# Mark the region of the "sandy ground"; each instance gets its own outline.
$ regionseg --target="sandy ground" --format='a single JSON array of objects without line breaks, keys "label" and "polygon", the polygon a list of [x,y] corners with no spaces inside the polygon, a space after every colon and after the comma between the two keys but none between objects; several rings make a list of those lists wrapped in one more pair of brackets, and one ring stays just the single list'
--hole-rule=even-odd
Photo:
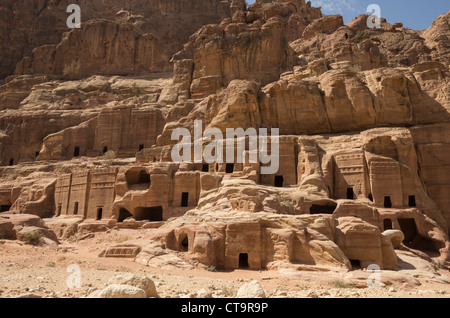
[{"label": "sandy ground", "polygon": [[[235,297],[237,290],[245,283],[256,279],[260,282],[268,297],[310,298],[325,297],[342,298],[351,297],[398,298],[417,297],[450,298],[450,271],[436,268],[430,263],[405,252],[399,255],[402,264],[407,270],[398,272],[388,271],[381,271],[381,287],[368,289],[366,284],[346,284],[344,278],[358,278],[364,283],[368,274],[361,270],[353,271],[325,270],[306,267],[302,270],[265,270],[261,271],[241,270],[222,272],[210,272],[201,265],[189,270],[181,269],[163,269],[134,263],[133,259],[105,258],[98,257],[99,253],[108,245],[138,238],[145,238],[151,230],[122,230],[98,233],[91,238],[77,242],[63,242],[57,247],[41,247],[33,246],[17,241],[0,240],[0,298],[18,297],[27,293],[45,297],[70,298],[87,296],[97,289],[105,288],[109,279],[119,272],[144,273],[155,282],[160,298],[195,297],[197,292],[203,288],[211,292],[214,297]],[[70,264],[77,264],[81,271],[81,288],[68,289],[67,281],[73,273],[66,270]]]}]

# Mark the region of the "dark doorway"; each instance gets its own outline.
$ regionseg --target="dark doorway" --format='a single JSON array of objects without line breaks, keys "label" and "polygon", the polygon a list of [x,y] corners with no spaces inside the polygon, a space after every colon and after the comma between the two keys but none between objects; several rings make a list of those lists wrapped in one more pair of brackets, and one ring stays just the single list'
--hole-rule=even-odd
[{"label": "dark doorway", "polygon": [[283,187],[283,184],[284,180],[283,176],[275,176],[274,186],[277,187]]},{"label": "dark doorway", "polygon": [[219,172],[219,165],[217,162],[216,167],[216,172]]},{"label": "dark doorway", "polygon": [[384,231],[393,229],[392,224],[392,220],[388,218],[383,220],[383,225]]},{"label": "dark doorway", "polygon": [[209,164],[203,164],[202,167],[202,172],[209,172]]},{"label": "dark doorway", "polygon": [[226,173],[229,174],[233,173],[234,171],[234,164],[230,163],[228,164],[226,164]]},{"label": "dark doorway", "polygon": [[13,166],[14,164],[14,160],[12,157],[9,162],[9,166]]},{"label": "dark doorway", "polygon": [[98,208],[97,213],[97,220],[101,220],[102,219],[103,209],[104,208]]},{"label": "dark doorway", "polygon": [[359,260],[350,260],[351,266],[352,266],[352,270],[357,270],[361,269],[361,264]]},{"label": "dark doorway", "polygon": [[103,149],[103,150],[104,155],[107,151],[108,153],[108,148],[106,145]]},{"label": "dark doorway", "polygon": [[188,206],[189,200],[189,193],[187,192],[183,192],[182,194],[181,203],[181,207],[188,207],[189,205]]},{"label": "dark doorway", "polygon": [[390,196],[385,196],[384,199],[384,207],[387,208],[392,208],[392,204]]},{"label": "dark doorway", "polygon": [[409,207],[416,207],[416,200],[414,195],[410,196],[409,195],[408,201],[409,199]]},{"label": "dark doorway", "polygon": [[353,188],[347,188],[347,199],[352,200],[354,200],[354,193]]},{"label": "dark doorway", "polygon": [[188,236],[185,236],[181,243],[181,249],[184,251],[188,251],[189,249],[189,240]]},{"label": "dark doorway", "polygon": [[400,227],[400,228],[403,233],[405,237],[404,241],[404,244],[410,247],[417,235],[417,229],[415,220],[412,218],[399,218],[398,220]]},{"label": "dark doorway", "polygon": [[373,201],[373,197],[372,193],[369,193],[368,198],[372,203]]},{"label": "dark doorway", "polygon": [[75,201],[73,214],[76,215],[78,214],[79,204],[80,203],[76,202]]},{"label": "dark doorway", "polygon": [[133,216],[132,215],[127,209],[123,208],[121,208],[119,211],[119,213],[118,222],[122,222],[126,219]]},{"label": "dark doorway", "polygon": [[155,207],[139,207],[134,210],[134,218],[138,221],[143,220],[154,221],[163,221],[163,210],[162,206],[159,206]]},{"label": "dark doorway", "polygon": [[143,150],[144,149],[144,145],[142,144],[140,144],[139,147],[139,151]]},{"label": "dark doorway", "polygon": [[333,214],[337,206],[338,205],[321,205],[313,204],[310,209],[310,214]]},{"label": "dark doorway", "polygon": [[131,190],[145,190],[150,188],[151,180],[150,174],[145,170],[130,170],[125,173],[126,181],[127,179],[128,188]]},{"label": "dark doorway", "polygon": [[40,152],[41,151],[36,151],[35,154],[35,158],[37,158],[39,156]]},{"label": "dark doorway", "polygon": [[10,210],[11,206],[12,205],[0,205],[0,212],[6,212]]},{"label": "dark doorway", "polygon": [[74,149],[74,157],[79,157],[80,153],[80,147],[76,146]]},{"label": "dark doorway", "polygon": [[139,178],[138,183],[143,184],[151,183],[150,182],[150,174],[148,174],[145,170],[141,170],[139,173]]},{"label": "dark doorway", "polygon": [[250,268],[249,267],[248,258],[248,254],[246,253],[242,253],[240,254],[239,255],[239,268],[244,269]]}]

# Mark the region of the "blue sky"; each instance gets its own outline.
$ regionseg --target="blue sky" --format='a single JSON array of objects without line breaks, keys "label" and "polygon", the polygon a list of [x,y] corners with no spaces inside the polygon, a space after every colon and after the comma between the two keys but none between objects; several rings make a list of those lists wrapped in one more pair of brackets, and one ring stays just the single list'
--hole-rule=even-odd
[{"label": "blue sky", "polygon": [[[360,14],[366,14],[367,7],[371,4],[376,4],[380,6],[381,10],[381,16],[387,19],[388,23],[403,22],[404,26],[409,28],[418,30],[427,29],[438,16],[450,10],[450,0],[372,0],[311,0],[312,5],[316,7],[321,6],[323,14],[341,14],[344,18],[345,24]],[[255,0],[246,0],[251,4]]]}]

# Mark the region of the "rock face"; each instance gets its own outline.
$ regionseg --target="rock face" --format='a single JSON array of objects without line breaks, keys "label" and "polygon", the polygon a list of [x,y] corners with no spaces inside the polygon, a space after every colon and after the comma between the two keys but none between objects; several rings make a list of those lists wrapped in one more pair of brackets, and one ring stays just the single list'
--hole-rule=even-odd
[{"label": "rock face", "polygon": [[16,232],[15,232],[13,223],[9,221],[2,218],[0,220],[0,239],[16,239]]},{"label": "rock face", "polygon": [[0,216],[0,239],[17,239],[27,243],[36,245],[40,244],[49,245],[55,245],[59,243],[58,239],[55,233],[45,225],[41,218],[35,215],[27,214],[4,214]]},{"label": "rock face", "polygon": [[339,223],[335,236],[336,243],[343,251],[346,256],[352,261],[359,262],[361,267],[365,268],[369,265],[374,264],[378,265],[383,269],[395,269],[398,265],[396,256],[390,238],[381,233],[379,228],[365,222],[358,218],[347,218],[338,218]]},{"label": "rock face", "polygon": [[[450,195],[449,172],[450,160],[449,13],[440,16],[427,31],[416,31],[383,20],[380,29],[368,29],[365,14],[344,25],[341,15],[326,16],[303,0],[258,0],[248,7],[244,0],[171,0],[91,1],[82,5],[82,29],[67,30],[65,25],[67,1],[38,1],[30,6],[24,1],[5,0],[0,6],[0,81],[0,237],[21,239],[37,230],[49,239],[65,239],[75,234],[88,235],[114,228],[151,230],[152,242],[113,245],[100,254],[105,257],[127,257],[145,265],[171,269],[190,268],[197,263],[220,268],[276,269],[285,266],[330,266],[348,269],[376,264],[384,269],[395,269],[398,265],[395,249],[403,248],[437,257],[443,266],[449,266]],[[211,127],[224,134],[229,128],[268,130],[269,149],[234,140],[240,151],[232,154],[234,162],[213,161],[173,162],[174,130],[180,127],[193,134],[196,120],[202,120],[201,132]],[[154,285],[144,277],[126,277],[114,279],[103,295],[158,297]],[[278,145],[278,172],[263,174],[268,163],[250,158],[264,150],[275,151]],[[189,139],[185,145],[201,143],[204,150],[208,139]],[[227,153],[226,145],[218,146],[215,153]],[[51,230],[38,221],[44,217]],[[271,135],[278,127],[280,137]],[[236,161],[242,153],[243,162]]]},{"label": "rock face", "polygon": [[[2,3],[1,36],[0,41],[3,59],[0,68],[0,79],[10,75],[16,69],[16,63],[20,61],[16,73],[41,73],[62,74],[67,64],[78,63],[80,70],[74,75],[97,74],[136,74],[170,69],[169,61],[172,55],[177,52],[188,39],[190,35],[203,25],[220,22],[223,18],[231,16],[231,1],[151,0],[152,1],[132,0],[125,5],[119,0],[110,1],[107,5],[101,0],[90,1],[81,4],[82,30],[71,30],[67,28],[66,21],[69,15],[66,10],[71,1],[43,1],[30,4],[26,1],[7,1]],[[110,21],[99,21],[105,19]]]}]

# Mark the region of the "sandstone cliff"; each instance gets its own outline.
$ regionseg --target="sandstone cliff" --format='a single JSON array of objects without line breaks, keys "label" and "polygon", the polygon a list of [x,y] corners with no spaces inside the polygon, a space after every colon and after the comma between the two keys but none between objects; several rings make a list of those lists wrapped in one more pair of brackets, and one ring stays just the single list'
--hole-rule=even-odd
[{"label": "sandstone cliff", "polygon": [[[70,30],[65,27],[67,1],[37,1],[28,7],[25,1],[8,1],[1,5],[0,64],[0,189],[0,213],[34,214],[43,217],[55,216],[54,224],[68,217],[78,219],[67,236],[87,231],[105,231],[109,228],[162,228],[152,232],[152,239],[162,241],[167,248],[183,253],[186,260],[213,266],[238,268],[243,258],[251,269],[280,268],[280,264],[333,266],[349,269],[355,261],[364,267],[374,263],[385,269],[397,269],[400,263],[394,248],[401,248],[449,266],[450,195],[449,172],[450,118],[449,13],[440,16],[427,31],[416,31],[382,20],[381,29],[368,29],[365,14],[344,25],[341,15],[326,16],[303,0],[258,0],[248,8],[244,1],[153,0],[109,1],[92,0],[83,7],[83,28]],[[195,120],[203,120],[203,129],[217,128],[223,132],[228,128],[279,128],[280,165],[276,174],[262,175],[263,162],[249,162],[249,155],[262,149],[243,148],[245,163],[173,163],[171,159],[172,131],[181,127],[193,132]],[[148,263],[151,251],[129,247],[140,262]],[[394,242],[385,230],[402,231],[402,243]]]}]

